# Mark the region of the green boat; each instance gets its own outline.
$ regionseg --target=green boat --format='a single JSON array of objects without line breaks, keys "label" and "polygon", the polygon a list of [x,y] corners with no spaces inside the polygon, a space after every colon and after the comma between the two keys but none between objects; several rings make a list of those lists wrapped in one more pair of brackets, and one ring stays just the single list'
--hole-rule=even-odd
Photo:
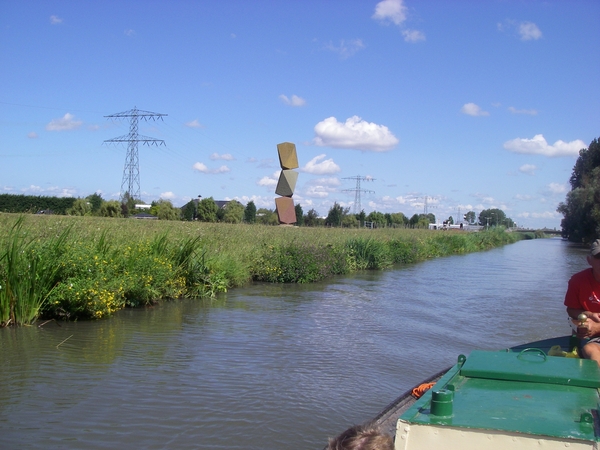
[{"label": "green boat", "polygon": [[577,341],[571,335],[529,343],[500,351],[473,351],[468,356],[460,355],[454,366],[435,375],[424,382],[434,382],[433,386],[417,399],[411,390],[401,396],[369,423],[394,436],[395,450],[418,450],[441,449],[455,450],[558,449],[599,449],[600,435],[600,368],[596,362],[576,357],[568,357]]}]

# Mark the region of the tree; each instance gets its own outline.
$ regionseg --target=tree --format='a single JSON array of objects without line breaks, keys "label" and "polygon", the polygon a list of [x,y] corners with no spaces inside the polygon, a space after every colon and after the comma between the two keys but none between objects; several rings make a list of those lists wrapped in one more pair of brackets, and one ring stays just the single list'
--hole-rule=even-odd
[{"label": "tree", "polygon": [[355,216],[359,223],[359,227],[363,227],[366,219],[366,214],[364,210],[363,211],[362,209],[360,213],[355,215]]},{"label": "tree", "polygon": [[304,222],[305,226],[311,227],[315,227],[321,225],[322,218],[321,220],[316,210],[313,208],[307,212],[305,219],[304,217]]},{"label": "tree", "polygon": [[255,205],[253,201],[252,200],[247,203],[247,204],[244,210],[244,221],[247,223],[255,223],[256,221],[256,216],[257,210]]},{"label": "tree", "polygon": [[256,217],[256,221],[261,224],[266,225],[279,225],[279,220],[277,214],[272,210],[264,208],[257,209]]},{"label": "tree", "polygon": [[451,216],[447,219],[446,223],[449,225],[453,225],[454,223],[454,221],[453,216]]},{"label": "tree", "polygon": [[181,211],[179,208],[175,208],[172,204],[170,200],[160,199],[156,203],[156,210],[155,214],[159,220],[179,220],[181,217]]},{"label": "tree", "polygon": [[464,220],[469,224],[474,224],[476,220],[476,213],[473,211],[468,211],[464,216]]},{"label": "tree", "polygon": [[598,139],[594,139],[587,149],[580,150],[579,156],[574,166],[570,180],[571,191],[567,193],[565,202],[559,204],[557,211],[563,215],[561,225],[563,237],[573,242],[580,242],[588,244],[600,236],[600,143]]},{"label": "tree", "polygon": [[187,221],[191,221],[195,219],[196,211],[196,207],[195,202],[194,200],[190,200],[189,202],[184,205],[181,209],[181,215],[183,220]]},{"label": "tree", "polygon": [[228,223],[241,223],[244,218],[244,206],[239,202],[235,200],[231,200],[223,207],[224,213],[222,221]]},{"label": "tree", "polygon": [[111,200],[109,201],[105,201],[101,206],[99,211],[99,215],[103,217],[122,217],[121,204],[118,200]]},{"label": "tree", "polygon": [[394,227],[398,227],[406,225],[408,223],[408,219],[403,213],[399,212],[400,213],[391,213],[390,216],[390,225]]},{"label": "tree", "polygon": [[347,215],[350,209],[349,207],[345,208],[340,205],[335,201],[334,204],[330,209],[328,214],[325,220],[325,224],[328,226],[337,227],[341,227],[342,225],[343,216]]},{"label": "tree", "polygon": [[297,222],[296,220],[296,225],[298,226],[302,226],[303,224],[303,210],[300,204],[296,204],[295,207],[295,211]]},{"label": "tree", "polygon": [[367,221],[374,222],[375,226],[379,228],[385,228],[387,222],[384,214],[380,212],[374,211],[370,213],[369,213],[367,217],[366,218]]},{"label": "tree", "polygon": [[488,227],[489,226],[496,226],[505,224],[506,216],[503,210],[495,208],[492,209],[487,209],[482,211],[479,215],[479,225]]},{"label": "tree", "polygon": [[213,198],[209,197],[210,198],[204,198],[198,202],[197,215],[197,220],[205,222],[217,222],[217,214],[218,208]]},{"label": "tree", "polygon": [[73,204],[73,206],[66,211],[67,215],[78,216],[82,216],[91,215],[91,211],[92,209],[90,204],[87,200],[82,198],[77,198]]},{"label": "tree", "polygon": [[99,211],[101,206],[104,201],[100,194],[95,193],[90,195],[85,199],[90,203],[91,209],[92,214],[97,214]]}]

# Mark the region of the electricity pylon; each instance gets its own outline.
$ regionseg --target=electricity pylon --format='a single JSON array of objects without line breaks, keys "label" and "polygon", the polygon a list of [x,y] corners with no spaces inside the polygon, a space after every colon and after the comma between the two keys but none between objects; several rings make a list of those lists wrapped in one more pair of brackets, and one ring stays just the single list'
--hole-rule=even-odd
[{"label": "electricity pylon", "polygon": [[127,142],[127,153],[123,173],[122,183],[120,193],[120,202],[127,201],[126,196],[133,199],[141,200],[139,169],[138,142],[148,145],[165,145],[164,140],[143,136],[138,134],[138,122],[140,118],[146,121],[151,120],[155,121],[158,119],[162,120],[168,114],[163,114],[140,110],[135,107],[131,110],[106,116],[103,116],[107,118],[130,118],[130,123],[129,134],[103,141],[106,143],[116,143]]},{"label": "electricity pylon", "polygon": [[356,180],[356,189],[344,189],[343,192],[355,192],[354,210],[354,214],[358,214],[362,211],[361,204],[361,192],[368,193],[376,193],[370,190],[361,189],[361,181],[374,181],[374,178],[370,177],[357,175],[357,176],[342,178],[345,179],[349,179]]}]

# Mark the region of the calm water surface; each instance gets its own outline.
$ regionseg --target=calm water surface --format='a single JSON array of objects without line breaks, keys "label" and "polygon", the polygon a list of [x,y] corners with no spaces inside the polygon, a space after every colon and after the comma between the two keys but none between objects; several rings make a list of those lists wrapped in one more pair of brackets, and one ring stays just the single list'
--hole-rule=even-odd
[{"label": "calm water surface", "polygon": [[587,266],[584,251],[555,238],[521,242],[487,252],[443,258],[389,271],[364,273],[307,286],[261,284],[233,291],[212,302],[190,301],[167,303],[153,308],[123,311],[110,320],[0,330],[0,448],[59,448],[72,449],[131,448],[166,449],[321,449],[332,435],[373,416],[397,396],[431,374],[453,364],[460,353],[468,354],[472,349],[496,349],[570,332],[562,303],[569,276]]}]

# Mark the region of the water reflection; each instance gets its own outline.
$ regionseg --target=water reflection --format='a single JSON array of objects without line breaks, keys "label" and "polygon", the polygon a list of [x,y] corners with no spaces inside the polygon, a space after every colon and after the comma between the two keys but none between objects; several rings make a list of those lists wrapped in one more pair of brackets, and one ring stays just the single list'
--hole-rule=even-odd
[{"label": "water reflection", "polygon": [[0,330],[2,363],[0,369],[0,430],[3,446],[35,448],[202,448],[253,449],[322,448],[328,436],[372,416],[400,393],[432,373],[452,364],[459,353],[467,353],[474,348],[493,349],[569,332],[562,303],[568,277],[585,266],[585,251],[555,239],[523,242],[482,253],[438,259],[391,271],[362,273],[317,284],[300,286],[259,284],[231,292],[215,301],[188,301],[165,303],[153,308],[123,311],[112,320]]}]

